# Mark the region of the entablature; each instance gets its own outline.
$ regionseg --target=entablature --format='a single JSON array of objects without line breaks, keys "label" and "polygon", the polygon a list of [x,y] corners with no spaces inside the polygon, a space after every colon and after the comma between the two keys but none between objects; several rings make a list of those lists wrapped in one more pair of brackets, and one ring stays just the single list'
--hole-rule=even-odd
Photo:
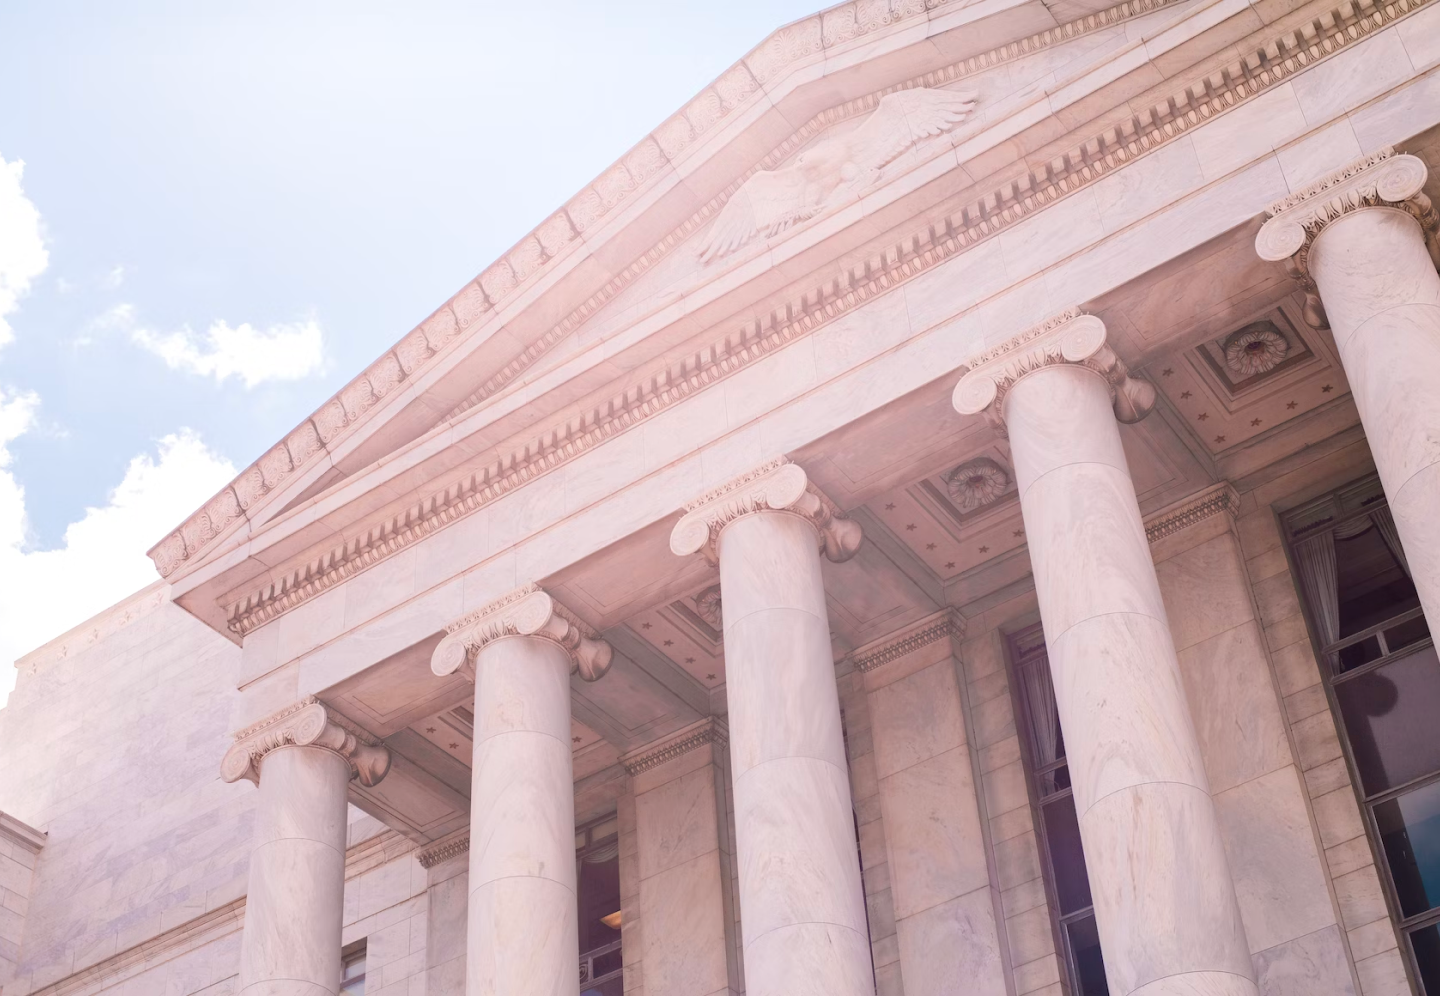
[{"label": "entablature", "polygon": [[[1307,60],[1302,46],[1271,45],[1275,58],[1264,53],[1188,90],[1181,101],[1170,99],[1050,157],[1071,129],[1066,120],[1112,119],[1115,102],[1133,98],[1162,74],[1194,66],[1196,57],[1284,12],[1283,6],[1136,0],[978,52],[974,40],[1003,38],[1004,26],[1039,27],[1045,17],[979,4],[950,23],[945,51],[952,61],[874,90],[878,69],[867,70],[870,88],[837,105],[834,74],[826,77],[826,97],[806,96],[808,116],[771,141],[770,152],[636,260],[627,279],[613,274],[602,284],[612,296],[708,223],[730,192],[743,188],[756,170],[784,162],[822,131],[867,113],[900,87],[945,87],[1104,30],[1172,8],[1184,14],[1176,25],[1155,24],[1104,61],[1059,84],[1038,80],[1038,91],[979,107],[975,134],[961,127],[958,149],[948,140],[897,177],[773,242],[756,244],[704,278],[713,291],[682,293],[683,303],[622,324],[609,338],[547,368],[541,360],[560,341],[574,341],[579,324],[530,342],[480,388],[486,403],[473,406],[475,390],[459,399],[440,388],[438,378],[460,376],[460,367],[444,357],[418,365],[416,358],[460,329],[460,299],[448,306],[453,321],[438,332],[433,319],[402,342],[367,389],[331,401],[334,417],[309,424],[297,446],[282,443],[156,550],[157,562],[177,583],[264,532],[276,532],[250,568],[231,577],[262,576],[336,528],[297,533],[282,524],[299,511],[311,519],[350,500],[373,510],[375,497],[346,486],[350,478],[390,447],[385,463],[417,467],[411,478],[425,484],[486,449],[498,473],[553,456],[544,450],[575,446],[575,438],[614,416],[614,406],[578,405],[608,391],[623,403],[631,397],[651,405],[700,367],[804,333],[926,267],[993,235],[1227,105],[1267,74],[1277,80]],[[530,298],[506,305],[507,325],[467,332],[444,350],[501,353],[518,346],[518,317],[558,314],[533,283]],[[899,44],[870,40],[862,63],[914,69],[936,65]],[[416,439],[398,406],[425,408],[430,420],[454,418]],[[517,446],[514,432],[546,412],[556,424],[546,432]],[[357,425],[361,416],[374,426],[326,442],[322,428]],[[631,241],[652,224],[618,215],[603,227],[628,227]],[[337,525],[350,535],[331,552],[346,560],[345,546],[360,542],[343,515]],[[750,140],[717,131],[710,142],[750,148]],[[721,341],[696,341],[717,326],[731,328]],[[296,453],[326,451],[308,471]],[[919,232],[903,228],[919,212],[930,212]],[[816,81],[798,77],[786,97],[795,96]],[[387,481],[384,498],[404,492],[405,484]],[[377,451],[366,433],[391,440]],[[613,381],[617,370],[632,371],[631,378]],[[480,419],[464,418],[477,407],[485,412]],[[366,523],[366,535],[386,528]],[[938,196],[943,220],[934,220]]]}]

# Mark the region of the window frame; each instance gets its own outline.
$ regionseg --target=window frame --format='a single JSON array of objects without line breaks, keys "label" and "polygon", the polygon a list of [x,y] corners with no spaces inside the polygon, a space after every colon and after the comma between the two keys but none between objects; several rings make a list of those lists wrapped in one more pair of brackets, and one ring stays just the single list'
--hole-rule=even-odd
[{"label": "window frame", "polygon": [[[343,947],[341,953],[341,970],[342,974],[341,985],[342,992],[347,984],[358,982],[363,983],[367,982],[368,968],[367,960],[368,956],[368,937],[362,938]],[[345,966],[358,959],[365,965],[357,977],[345,978]]]},{"label": "window frame", "polygon": [[1067,798],[1073,799],[1073,786],[1067,786],[1042,796],[1039,783],[1041,776],[1069,765],[1068,755],[1038,767],[1035,763],[1029,703],[1019,678],[1020,668],[1037,659],[1044,659],[1047,670],[1049,654],[1041,623],[1036,622],[1004,634],[1004,651],[1024,775],[1040,854],[1042,879],[1049,908],[1055,950],[1061,961],[1064,977],[1061,981],[1066,994],[1079,994],[1079,971],[1070,940],[1069,925],[1094,915],[1093,894],[1091,906],[1066,913],[1062,912],[1055,874],[1054,859],[1044,815],[1044,804]]},{"label": "window frame", "polygon": [[[1342,685],[1430,647],[1437,647],[1433,634],[1392,651],[1381,632],[1423,615],[1423,607],[1411,608],[1326,645],[1320,640],[1320,630],[1302,584],[1294,552],[1296,542],[1333,531],[1390,504],[1377,475],[1372,474],[1332,489],[1289,510],[1275,512],[1281,543],[1329,708],[1369,846],[1409,984],[1415,993],[1425,993],[1410,937],[1411,933],[1440,924],[1440,905],[1407,918],[1403,913],[1375,814],[1376,807],[1414,790],[1440,781],[1440,768],[1367,797],[1335,686]],[[1376,635],[1383,651],[1379,657],[1349,669],[1339,669],[1339,650]],[[1310,518],[1328,505],[1337,513],[1323,518]],[[1295,524],[1301,518],[1312,519],[1304,524]]]},{"label": "window frame", "polygon": [[[618,842],[620,832],[617,811],[609,813],[580,825],[575,830],[576,844],[575,857],[577,882],[576,901],[578,910],[579,898],[579,883],[584,855],[611,845],[612,840]],[[622,948],[623,936],[596,948],[578,953],[581,990],[590,986],[597,986],[623,976],[623,953],[620,967],[597,977],[593,975],[595,959]],[[615,825],[613,833],[607,831],[604,836],[596,837],[595,832],[611,824]],[[623,921],[623,898],[622,894],[622,925]]]}]

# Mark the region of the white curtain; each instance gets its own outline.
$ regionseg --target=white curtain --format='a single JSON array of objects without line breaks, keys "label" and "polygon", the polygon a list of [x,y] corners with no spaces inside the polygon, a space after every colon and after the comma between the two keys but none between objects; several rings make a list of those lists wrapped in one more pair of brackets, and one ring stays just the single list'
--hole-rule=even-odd
[{"label": "white curtain", "polygon": [[1293,549],[1300,582],[1323,644],[1328,646],[1337,640],[1339,631],[1338,586],[1334,535],[1329,530],[1298,542]]},{"label": "white curtain", "polygon": [[1369,516],[1390,551],[1407,577],[1411,576],[1407,560],[1400,541],[1393,516],[1387,506],[1371,512]]},{"label": "white curtain", "polygon": [[1042,766],[1056,759],[1060,730],[1055,698],[1047,660],[1042,658],[1019,668],[1020,676],[1031,718],[1031,724],[1037,752],[1036,765]]},{"label": "white curtain", "polygon": [[583,854],[582,861],[586,864],[603,864],[617,857],[619,852],[618,836],[612,843],[598,847]]}]

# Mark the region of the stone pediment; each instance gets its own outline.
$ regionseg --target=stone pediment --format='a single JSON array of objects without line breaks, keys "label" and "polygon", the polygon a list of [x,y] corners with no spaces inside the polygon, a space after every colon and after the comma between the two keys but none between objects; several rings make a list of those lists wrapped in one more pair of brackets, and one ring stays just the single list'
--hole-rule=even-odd
[{"label": "stone pediment", "polygon": [[[965,16],[966,2],[860,2],[840,5],[774,33],[460,291],[153,548],[151,556],[163,577],[182,576],[210,557],[226,536],[258,526],[282,509],[312,496],[443,420],[468,410],[502,391],[679,243],[699,243],[701,262],[722,262],[761,232],[735,233],[741,206],[758,202],[760,189],[771,193],[764,234],[776,235],[874,184],[916,145],[951,131],[968,113],[967,91],[946,88],[966,75],[1158,7],[1173,5],[1176,0],[1140,0],[1083,21],[1058,26],[1038,3],[998,5],[991,16]],[[817,109],[798,129],[782,120],[777,108],[848,50],[873,46],[872,36],[901,35],[893,49],[907,48],[904,32],[942,33],[951,11],[958,30],[968,23],[1011,21],[1016,42],[962,56],[920,76]],[[523,312],[539,297],[577,297],[556,293],[559,280],[593,284],[606,274],[577,274],[575,264],[594,240],[617,241],[615,227],[653,228],[633,218],[670,182],[696,183],[702,172],[719,190],[700,206],[578,301],[565,317],[530,337]],[[797,161],[824,145],[830,131],[853,133],[873,123],[867,158],[816,164]],[[723,145],[737,131],[762,132],[769,152],[729,177],[702,160],[734,159]],[[471,352],[469,391],[448,399],[432,388],[439,369],[462,352]],[[376,444],[346,449],[345,444],[373,430],[377,411],[420,407]],[[1004,37],[1005,26],[987,24],[984,39]],[[978,47],[961,39],[947,46],[958,54]],[[794,205],[776,204],[775,191],[789,189]],[[928,102],[904,91],[924,89],[937,98]],[[804,94],[791,102],[816,107],[816,96]],[[1028,30],[1048,20],[1054,25],[1031,37]],[[723,247],[714,232],[721,226],[731,233]]]},{"label": "stone pediment", "polygon": [[[182,604],[238,637],[301,601],[616,435],[761,356],[1021,220],[1297,72],[1315,58],[1279,24],[1255,42],[1264,59],[1234,58],[1235,24],[1253,19],[1249,5],[1135,0],[1057,26],[1049,9],[1034,1],[1007,5],[958,5],[825,41],[784,46],[787,69],[752,53],[417,328],[151,551],[163,575],[180,585]],[[906,124],[890,159],[830,157],[823,173],[806,177],[806,154],[827,147],[851,154],[855,138],[886,121],[881,106],[923,92],[952,107],[939,124]],[[787,210],[801,214],[718,244],[714,234],[741,195],[754,202],[755,178],[767,174],[769,186],[805,183]],[[756,52],[800,36],[793,25],[771,37]],[[1152,108],[1118,119],[1111,109],[1127,103]],[[1166,26],[1195,9],[1204,23]],[[1339,45],[1352,24],[1336,19]],[[725,112],[713,118],[698,116],[702,105]],[[824,26],[833,10],[804,23]]]}]

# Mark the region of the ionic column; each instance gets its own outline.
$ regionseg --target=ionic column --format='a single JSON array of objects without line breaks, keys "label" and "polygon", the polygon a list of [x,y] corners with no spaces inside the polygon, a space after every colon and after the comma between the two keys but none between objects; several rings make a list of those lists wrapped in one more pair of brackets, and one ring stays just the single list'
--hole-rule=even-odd
[{"label": "ionic column", "polygon": [[597,680],[610,667],[611,647],[539,588],[528,585],[453,623],[433,654],[432,671],[441,676],[461,670],[476,683],[469,861],[466,990],[470,996],[578,996],[578,940],[570,696],[570,675],[577,670],[585,680]]},{"label": "ionic column", "polygon": [[222,778],[229,783],[245,778],[258,784],[259,796],[254,844],[251,854],[239,973],[239,996],[336,996],[341,982],[341,942],[347,822],[347,790],[352,777],[371,787],[382,779],[390,767],[390,752],[311,698],[237,734],[236,741],[222,761]]},{"label": "ionic column", "polygon": [[978,357],[955,390],[954,404],[962,414],[986,413],[1008,431],[1101,942],[1112,995],[1256,996],[1257,988],[1225,852],[1117,422],[1141,419],[1154,404],[1154,389],[1130,374],[1108,346],[1100,320],[1071,310]]},{"label": "ionic column", "polygon": [[1422,160],[1386,148],[1271,206],[1256,243],[1258,255],[1270,261],[1284,260],[1311,296],[1305,313],[1312,324],[1323,327],[1327,318],[1403,545],[1420,600],[1433,629],[1440,624],[1440,452],[1440,278],[1437,273],[1436,213],[1422,189],[1428,173]]},{"label": "ionic column", "polygon": [[745,979],[749,996],[869,996],[874,993],[870,951],[819,552],[822,548],[832,562],[848,559],[860,545],[860,529],[812,487],[800,467],[782,460],[771,462],[690,504],[671,535],[671,550],[680,556],[704,552],[720,570]]}]

